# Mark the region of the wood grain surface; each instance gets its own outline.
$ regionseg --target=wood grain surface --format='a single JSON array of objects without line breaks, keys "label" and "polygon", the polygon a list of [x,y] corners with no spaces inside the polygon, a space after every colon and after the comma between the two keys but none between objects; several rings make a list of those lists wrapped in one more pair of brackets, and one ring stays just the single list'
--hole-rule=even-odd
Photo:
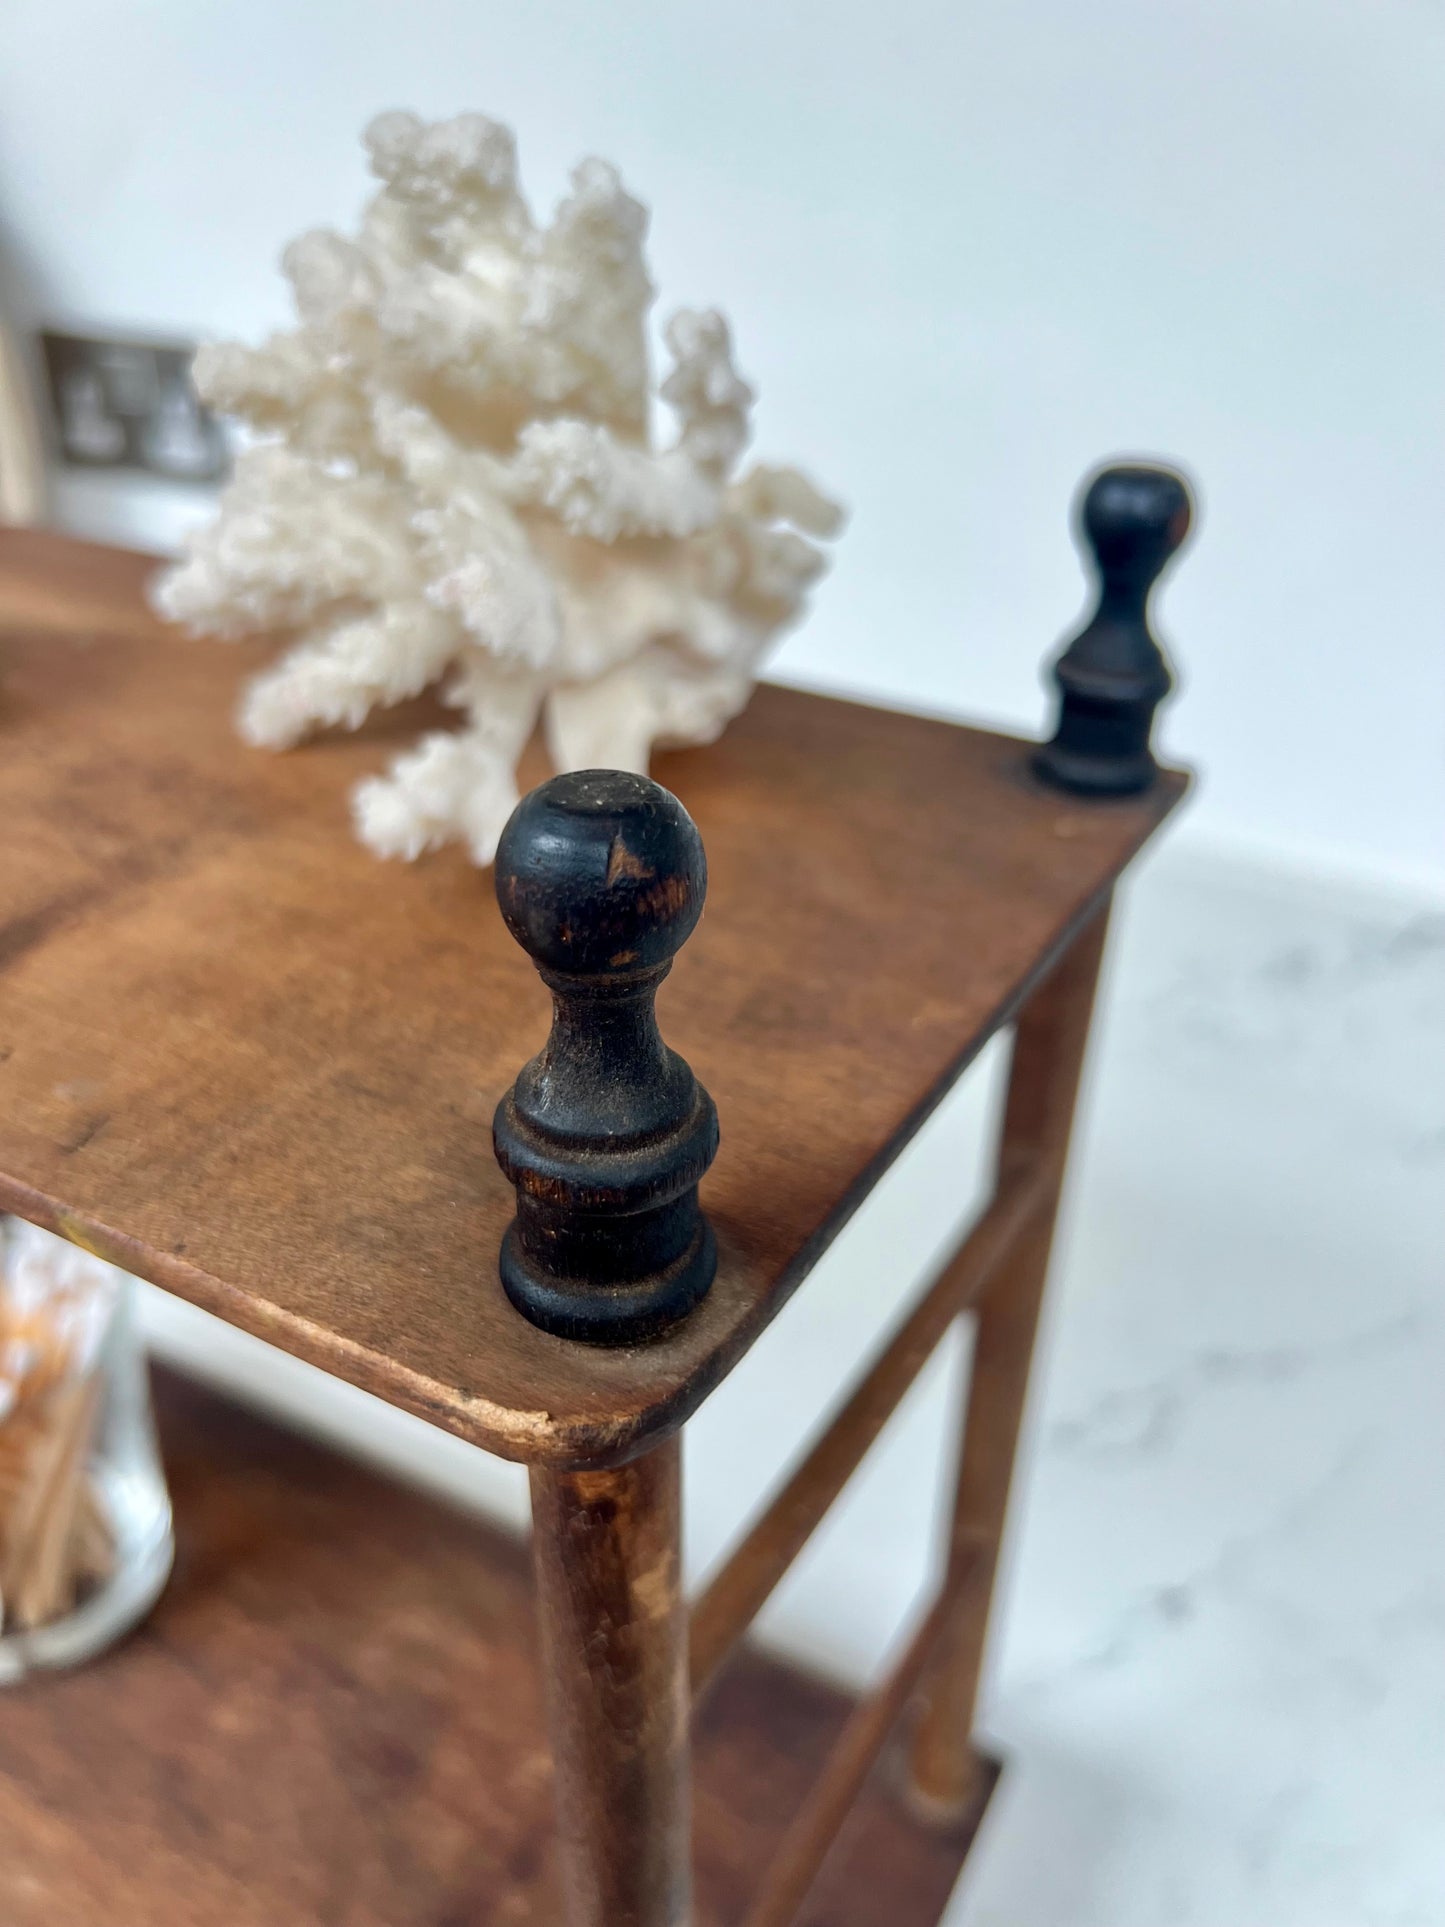
[{"label": "wood grain surface", "polygon": [[413,738],[429,714],[424,704],[283,756],[246,748],[231,728],[237,687],[272,648],[181,639],[143,613],[144,558],[14,530],[0,544],[0,1201],[249,1330],[503,1455],[562,1466],[622,1461],[681,1423],[756,1337],[901,1147],[1184,790],[1176,774],[1140,800],[1080,804],[1039,786],[1016,739],[768,687],[713,748],[659,757],[654,774],[678,794],[702,830],[711,874],[707,913],[659,999],[664,1033],[718,1101],[723,1146],[702,1195],[720,1242],[718,1279],[701,1309],[655,1343],[605,1354],[535,1330],[505,1302],[496,1257],[514,1202],[488,1143],[493,1107],[547,1031],[547,998],[498,916],[489,879],[452,851],[411,866],[381,864],[352,839],[346,791]]},{"label": "wood grain surface", "polygon": [[[550,1791],[526,1547],[172,1376],[158,1372],[159,1416],[176,1509],[179,1550],[175,1577],[150,1621],[119,1648],[87,1667],[6,1690],[0,1705],[0,1916],[6,1927],[440,1927],[555,1927]],[[851,1710],[845,1694],[746,1651],[730,1669],[697,1724],[695,1846],[698,1927],[731,1927],[743,1918],[762,1872]],[[969,1843],[967,1830],[936,1834],[909,1820],[882,1773],[866,1790],[801,1917],[801,1927],[921,1927],[936,1920]]]}]

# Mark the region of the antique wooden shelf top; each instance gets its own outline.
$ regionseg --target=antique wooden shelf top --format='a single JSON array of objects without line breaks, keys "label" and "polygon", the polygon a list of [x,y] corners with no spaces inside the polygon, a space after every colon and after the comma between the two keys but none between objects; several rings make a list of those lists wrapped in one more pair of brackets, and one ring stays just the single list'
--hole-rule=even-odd
[{"label": "antique wooden shelf top", "polygon": [[272,648],[185,640],[146,613],[142,589],[153,560],[34,532],[4,531],[0,552],[0,1206],[39,1221],[219,1316],[502,1455],[559,1464],[620,1459],[683,1421],[754,1339],[943,1093],[1042,973],[1186,786],[1171,772],[1141,799],[1082,803],[1042,787],[1015,738],[767,686],[715,747],[660,757],[654,774],[683,800],[701,829],[711,870],[707,914],[659,999],[663,1031],[717,1099],[723,1146],[702,1193],[720,1243],[719,1277],[701,1308],[659,1342],[612,1352],[546,1335],[510,1309],[497,1276],[498,1246],[515,1204],[489,1143],[495,1102],[547,1033],[547,996],[504,927],[486,875],[452,850],[410,866],[381,864],[352,838],[346,792],[416,734],[419,708],[283,756],[246,748],[231,726],[237,688]]}]

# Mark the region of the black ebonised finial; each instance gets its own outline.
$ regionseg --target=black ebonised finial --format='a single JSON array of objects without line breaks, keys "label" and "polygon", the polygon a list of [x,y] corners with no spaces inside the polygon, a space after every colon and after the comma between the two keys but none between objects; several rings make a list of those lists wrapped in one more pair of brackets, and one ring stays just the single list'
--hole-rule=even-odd
[{"label": "black ebonised finial", "polygon": [[598,769],[555,777],[523,798],[503,831],[496,862],[496,894],[509,929],[535,962],[554,999],[553,1028],[543,1051],[524,1068],[495,1113],[494,1140],[498,1162],[517,1188],[517,1215],[503,1242],[502,1281],[513,1304],[542,1329],[570,1338],[617,1345],[645,1340],[688,1312],[708,1289],[716,1268],[715,1240],[698,1204],[698,1183],[717,1153],[718,1127],[714,1105],[683,1059],[664,1045],[655,1022],[654,993],[701,915],[706,888],[706,861],[696,826],[673,795],[645,777]]},{"label": "black ebonised finial", "polygon": [[1062,698],[1057,734],[1034,754],[1034,771],[1060,788],[1086,795],[1129,794],[1149,787],[1157,771],[1149,742],[1155,710],[1174,680],[1148,622],[1148,600],[1154,581],[1187,537],[1192,518],[1192,496],[1184,477],[1166,468],[1140,465],[1105,468],[1092,480],[1083,497],[1078,520],[1094,557],[1101,586],[1097,606],[1088,624],[1069,646],[1053,670]]}]

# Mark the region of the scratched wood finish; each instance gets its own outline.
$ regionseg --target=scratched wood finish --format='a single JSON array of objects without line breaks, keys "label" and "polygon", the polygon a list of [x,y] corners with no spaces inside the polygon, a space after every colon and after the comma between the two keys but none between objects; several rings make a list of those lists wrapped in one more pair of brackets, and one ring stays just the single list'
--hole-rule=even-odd
[{"label": "scratched wood finish", "polygon": [[[80,1671],[30,1683],[0,1695],[0,1920],[12,1927],[556,1927],[549,1779],[525,1547],[166,1373],[157,1374],[162,1435],[178,1516],[177,1574],[151,1621],[121,1647]],[[713,1698],[697,1729],[697,1927],[735,1927],[852,1706],[846,1695],[746,1652]],[[967,1834],[937,1836],[909,1820],[881,1773],[866,1792],[801,1919],[805,1927],[922,1927],[936,1920],[963,1858]]]},{"label": "scratched wood finish", "polygon": [[623,1467],[584,1471],[534,1469],[531,1476],[534,1559],[554,1772],[561,1888],[567,1927],[686,1927],[691,1917],[689,1713],[686,1609],[681,1590],[681,1441],[675,1436]]},{"label": "scratched wood finish", "polygon": [[710,862],[709,909],[659,999],[664,1033],[717,1100],[723,1146],[701,1194],[720,1243],[718,1277],[704,1305],[659,1342],[603,1355],[534,1329],[505,1302],[496,1259],[514,1196],[491,1156],[487,1130],[497,1101],[546,1034],[548,1001],[491,903],[491,882],[453,851],[414,866],[381,865],[351,839],[345,792],[417,732],[418,709],[282,757],[245,748],[230,727],[237,687],[268,649],[180,639],[143,615],[144,559],[14,530],[0,549],[0,1204],[56,1226],[219,1315],[503,1455],[560,1465],[622,1459],[679,1424],[750,1344],[894,1155],[1184,789],[1173,775],[1138,800],[1079,804],[1036,782],[1015,739],[766,687],[715,747],[658,758],[655,772],[697,820]]}]

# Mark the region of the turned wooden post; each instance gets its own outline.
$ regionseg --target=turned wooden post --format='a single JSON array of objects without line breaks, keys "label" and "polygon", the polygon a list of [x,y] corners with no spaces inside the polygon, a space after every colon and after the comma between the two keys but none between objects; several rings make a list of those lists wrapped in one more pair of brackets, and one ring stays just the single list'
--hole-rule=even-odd
[{"label": "turned wooden post", "polygon": [[947,1818],[971,1806],[978,1793],[978,1762],[971,1745],[989,1614],[1034,1341],[1108,918],[1105,905],[1023,1007],[1015,1028],[1008,1094],[998,1157],[1000,1173],[1033,1164],[1051,1186],[1048,1202],[997,1269],[979,1306],[947,1557],[952,1604],[913,1739],[911,1789],[926,1811]]},{"label": "turned wooden post", "polygon": [[535,1563],[555,1786],[560,1867],[567,1927],[684,1927],[690,1916],[690,1795],[686,1613],[680,1574],[680,1442],[675,1436],[640,1460],[613,1470],[558,1472],[534,1468],[531,1477]]},{"label": "turned wooden post", "polygon": [[553,1028],[543,1051],[525,1067],[495,1113],[494,1140],[498,1162],[517,1187],[517,1215],[501,1250],[501,1276],[511,1302],[532,1322],[561,1336],[605,1345],[647,1339],[692,1309],[713,1281],[716,1243],[698,1204],[698,1183],[715,1156],[719,1136],[715,1107],[682,1058],[662,1044],[653,1007],[656,990],[702,912],[707,869],[698,831],[677,799],[647,778],[616,771],[588,771],[555,777],[524,797],[501,835],[495,887],[505,920],[553,993]]},{"label": "turned wooden post", "polygon": [[[499,1256],[504,1289],[520,1313],[559,1338],[609,1346],[645,1342],[688,1313],[711,1285],[716,1266],[715,1239],[699,1207],[698,1184],[718,1148],[716,1109],[684,1061],[661,1042],[653,1007],[656,989],[701,914],[707,880],[701,840],[682,806],[663,788],[635,774],[592,771],[556,777],[522,800],[500,840],[495,887],[506,922],[553,992],[554,1020],[545,1049],[522,1071],[495,1114],[495,1153],[517,1190],[517,1213]],[[680,1448],[675,1437],[623,1467],[564,1471],[531,1471],[535,1561],[554,1769],[562,1886],[568,1927],[684,1927],[690,1908],[690,1798],[686,1611],[681,1590]]]},{"label": "turned wooden post", "polygon": [[1185,478],[1170,469],[1150,466],[1114,466],[1101,471],[1085,491],[1079,513],[1080,529],[1092,552],[1100,586],[1096,607],[1086,627],[1070,644],[1052,672],[1061,696],[1055,736],[1037,751],[1032,762],[1036,773],[1056,787],[1087,796],[1123,795],[1147,789],[1158,774],[1150,742],[1155,709],[1173,686],[1173,677],[1149,625],[1149,598],[1155,581],[1190,532],[1193,502]]}]

